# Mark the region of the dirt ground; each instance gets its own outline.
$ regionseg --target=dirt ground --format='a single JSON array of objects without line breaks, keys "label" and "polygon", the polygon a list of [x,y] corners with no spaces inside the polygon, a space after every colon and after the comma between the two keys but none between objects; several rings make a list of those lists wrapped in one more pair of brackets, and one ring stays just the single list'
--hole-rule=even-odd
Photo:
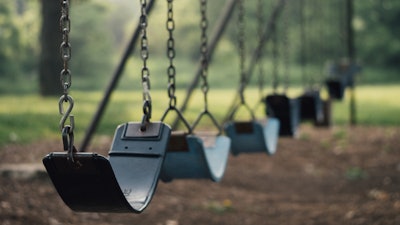
[{"label": "dirt ground", "polygon": [[[388,127],[348,127],[316,128],[309,125],[303,125],[297,138],[283,138],[279,140],[279,149],[273,157],[263,154],[249,154],[236,157],[230,156],[224,179],[219,184],[206,180],[176,180],[171,183],[159,183],[155,196],[147,209],[141,214],[75,213],[65,206],[46,175],[32,178],[11,178],[7,176],[0,176],[0,225],[37,224],[57,225],[62,224],[83,224],[94,225],[111,224],[115,225],[130,224],[178,225],[187,224],[311,224],[400,224],[400,128]],[[12,163],[40,163],[43,156],[49,152],[61,149],[61,141],[33,143],[25,146],[11,145],[0,149],[0,165]],[[107,154],[110,138],[97,138],[95,146],[99,153]]]}]

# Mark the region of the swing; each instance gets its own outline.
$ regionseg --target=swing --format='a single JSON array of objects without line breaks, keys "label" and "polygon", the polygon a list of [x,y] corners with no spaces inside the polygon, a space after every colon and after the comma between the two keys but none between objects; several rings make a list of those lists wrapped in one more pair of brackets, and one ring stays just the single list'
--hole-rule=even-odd
[{"label": "swing", "polygon": [[299,108],[300,106],[298,100],[290,98],[285,94],[279,94],[275,93],[275,94],[268,95],[265,99],[266,109],[266,113],[269,117],[276,118],[280,121],[280,125],[279,136],[296,136],[299,122],[300,118],[299,117],[300,113]]},{"label": "swing", "polygon": [[[162,122],[150,122],[151,114],[151,101],[148,83],[150,78],[146,67],[147,53],[147,42],[142,41],[142,57],[144,64],[142,73],[144,101],[143,110],[144,114],[142,122],[128,122],[117,127],[110,150],[108,158],[95,153],[77,152],[74,146],[74,122],[72,114],[73,100],[68,94],[71,78],[68,68],[68,61],[70,57],[70,46],[68,42],[69,24],[68,12],[69,8],[69,0],[63,0],[61,23],[63,33],[62,54],[64,62],[64,67],[61,78],[64,86],[64,93],[59,100],[59,107],[62,117],[60,124],[65,152],[52,152],[43,158],[44,165],[58,193],[67,206],[75,211],[88,212],[129,212],[140,213],[147,207],[151,200],[156,188],[170,134],[170,128]],[[147,38],[146,33],[147,20],[146,11],[146,1],[142,1],[141,14],[142,40]],[[68,109],[65,113],[63,107],[64,102],[69,103]],[[70,125],[65,125],[66,119],[70,117]]]},{"label": "swing", "polygon": [[[284,90],[282,94],[277,92],[279,80],[278,67],[278,46],[277,31],[276,26],[274,23],[272,34],[272,41],[273,69],[273,93],[268,95],[264,98],[264,102],[266,106],[266,110],[265,111],[267,116],[278,119],[280,122],[279,136],[296,136],[297,134],[298,126],[300,118],[299,119],[300,112],[298,99],[293,99],[288,97],[286,93],[289,87],[289,73],[287,70],[285,73],[285,77]],[[288,70],[289,68],[288,55],[287,30],[288,20],[287,22],[288,16],[286,16],[284,22],[283,30],[284,42],[285,40],[284,49],[285,49],[284,54],[285,69]]]},{"label": "swing", "polygon": [[346,87],[346,79],[341,74],[338,70],[339,70],[338,65],[335,63],[331,63],[328,67],[328,77],[325,82],[326,84],[329,96],[331,99],[342,100],[344,96],[344,92]]},{"label": "swing", "polygon": [[175,179],[210,179],[215,182],[219,182],[223,176],[226,168],[230,143],[230,139],[224,136],[218,134],[214,141],[214,145],[209,145],[205,144],[206,140],[194,135],[179,133],[173,133],[170,146],[172,146],[167,152],[160,177],[162,181],[169,182]]},{"label": "swing", "polygon": [[322,120],[318,121],[314,121],[314,125],[316,126],[323,127],[327,127],[331,126],[332,122],[332,103],[331,99],[325,99],[327,100],[322,100]]},{"label": "swing", "polygon": [[309,75],[307,76],[305,71],[307,66],[308,57],[307,53],[310,48],[307,48],[306,37],[306,33],[308,34],[305,29],[306,28],[305,24],[304,13],[304,2],[301,3],[300,10],[300,25],[302,53],[301,59],[302,73],[302,77],[304,86],[306,90],[303,94],[298,97],[298,99],[300,106],[300,120],[303,121],[311,120],[315,122],[315,123],[319,122],[323,120],[323,113],[322,102],[319,89],[315,89],[313,86],[314,82],[314,78]]},{"label": "swing", "polygon": [[[202,58],[202,71],[203,85],[202,89],[204,96],[205,108],[191,127],[176,107],[175,86],[175,69],[172,63],[174,52],[173,44],[174,40],[172,35],[174,20],[173,22],[172,0],[168,0],[168,19],[167,26],[170,36],[168,42],[168,55],[170,59],[170,65],[168,71],[168,75],[170,83],[168,91],[170,99],[170,103],[169,107],[162,117],[161,121],[163,121],[169,111],[173,110],[178,114],[178,118],[183,122],[187,129],[187,132],[179,131],[174,131],[171,136],[161,173],[160,179],[165,182],[169,182],[175,179],[210,179],[215,182],[219,182],[223,177],[227,163],[230,144],[230,139],[225,136],[222,136],[219,126],[214,118],[207,108],[207,94],[208,90],[207,77],[207,38],[206,33],[207,23],[206,12],[207,0],[201,0],[201,8],[202,20],[201,22],[202,34],[201,38],[202,42],[201,48]],[[216,137],[200,137],[192,132],[204,115],[209,116],[214,125],[220,130]],[[215,138],[215,140],[210,140],[210,138]]]},{"label": "swing", "polygon": [[332,99],[342,100],[344,96],[345,87],[344,83],[340,80],[332,79],[327,79],[326,82],[327,87],[329,96]]},{"label": "swing", "polygon": [[[278,119],[271,117],[273,118],[269,118],[265,125],[263,125],[255,120],[255,117],[250,121],[233,121],[226,123],[225,128],[225,132],[232,139],[231,153],[236,156],[241,153],[250,153],[265,152],[269,155],[273,155],[276,151],[278,142],[280,122]],[[237,107],[234,111],[233,115],[229,116],[232,121],[233,118],[235,113],[239,107]],[[243,105],[247,108],[248,106]]]},{"label": "swing", "polygon": [[357,73],[361,70],[360,66],[356,65],[347,61],[343,61],[339,63],[335,63],[330,65],[328,71],[328,77],[325,82],[327,86],[328,91],[330,98],[338,100],[343,100],[344,94],[346,87],[354,87],[354,78]]},{"label": "swing", "polygon": [[[229,122],[225,124],[225,132],[232,139],[231,152],[235,156],[241,153],[247,153],[266,152],[269,156],[275,153],[277,148],[279,128],[280,124],[278,119],[274,118],[269,118],[265,125],[262,124],[256,121],[253,111],[250,108],[245,101],[244,96],[244,91],[246,84],[246,75],[244,72],[245,55],[244,46],[244,2],[240,0],[239,5],[239,41],[240,63],[240,87],[239,92],[241,101],[233,110],[229,118]],[[251,121],[235,121],[234,118],[240,107],[245,107],[251,116]]]},{"label": "swing", "polygon": [[140,213],[147,207],[154,193],[157,183],[170,131],[167,125],[160,123],[149,123],[146,128],[145,132],[140,131],[141,123],[133,123],[132,122],[118,126],[111,149],[109,153],[109,158],[94,153],[76,152],[54,152],[47,155],[43,160],[46,169],[54,185],[64,202],[74,211],[91,212],[131,212]]},{"label": "swing", "polygon": [[298,97],[300,106],[300,116],[301,120],[311,120],[315,122],[319,122],[323,120],[323,104],[322,100],[320,96],[319,90],[315,90],[309,89],[311,90],[306,90],[302,95]]},{"label": "swing", "polygon": [[[335,46],[337,50],[344,46],[346,51],[346,58],[340,60],[336,60],[328,65],[327,72],[327,76],[325,82],[328,92],[330,99],[341,100],[344,98],[345,91],[347,87],[354,87],[354,81],[355,75],[360,72],[361,67],[353,62],[354,47],[353,38],[353,33],[351,23],[353,14],[351,4],[346,3],[344,9],[342,5],[337,5],[340,7],[336,11],[340,12],[339,18],[347,18],[344,20],[340,20],[336,18],[331,21],[339,21],[338,25],[338,31],[344,39],[338,37],[339,42],[339,46]],[[345,52],[337,53],[335,57],[338,58],[338,55],[345,53]]]}]

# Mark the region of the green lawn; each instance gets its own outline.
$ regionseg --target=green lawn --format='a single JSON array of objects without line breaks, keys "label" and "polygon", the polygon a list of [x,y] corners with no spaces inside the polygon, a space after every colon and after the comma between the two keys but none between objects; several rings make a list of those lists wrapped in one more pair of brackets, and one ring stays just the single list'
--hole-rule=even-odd
[{"label": "green lawn", "polygon": [[[58,113],[58,98],[43,98],[31,95],[23,95],[17,96],[8,95],[0,97],[1,106],[0,110],[0,145],[11,143],[28,143],[35,140],[47,138],[60,138],[59,123],[61,117]],[[400,126],[400,85],[383,85],[381,86],[361,86],[356,88],[357,104],[357,120],[360,125],[395,126]],[[117,125],[129,121],[136,121],[141,119],[141,92],[117,91],[113,95],[110,103],[98,128],[97,134],[106,135],[112,135]],[[98,103],[102,96],[102,92],[72,92],[75,102],[74,112],[76,127],[75,134],[78,142],[82,137],[87,126],[90,122]],[[224,117],[235,93],[234,89],[221,89],[215,90],[211,89],[209,93],[209,109],[219,121]],[[165,90],[152,90],[153,108],[153,120],[159,120],[162,114],[167,107],[168,101]],[[335,124],[342,125],[348,123],[349,107],[348,97],[345,101],[333,103],[333,119]],[[203,107],[203,98],[200,92],[196,92],[191,101],[185,115],[191,124]],[[246,91],[246,98],[249,104],[253,107],[259,98],[258,91],[254,88]],[[289,94],[295,96],[302,92],[300,88],[293,88]],[[183,91],[177,93],[179,105],[183,100]],[[258,117],[263,116],[263,110],[261,106],[257,112]],[[167,118],[168,123],[176,114],[172,113]],[[204,120],[204,125],[210,125],[210,120]]]}]

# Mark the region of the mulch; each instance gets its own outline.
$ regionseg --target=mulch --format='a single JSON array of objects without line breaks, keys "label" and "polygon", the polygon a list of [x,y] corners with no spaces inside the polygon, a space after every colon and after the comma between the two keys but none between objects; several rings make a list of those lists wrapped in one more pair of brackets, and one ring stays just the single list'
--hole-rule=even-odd
[{"label": "mulch", "polygon": [[[80,213],[73,212],[64,204],[46,175],[25,177],[0,176],[0,225],[37,224],[57,225],[62,224],[86,224],[91,225],[114,224],[140,224],[171,225],[194,224],[317,224],[400,224],[400,128],[395,127],[337,126],[330,128],[315,128],[310,125],[303,125],[297,138],[280,138],[278,152],[271,157],[264,154],[243,154],[236,157],[230,156],[224,179],[219,184],[206,180],[175,180],[170,183],[159,183],[155,196],[147,209],[140,214]],[[9,145],[0,149],[0,165],[13,164],[17,165],[41,163],[41,158],[48,153],[62,148],[59,139],[32,143],[28,145]],[[93,149],[102,154],[106,155],[111,141],[111,137],[97,137]]]}]

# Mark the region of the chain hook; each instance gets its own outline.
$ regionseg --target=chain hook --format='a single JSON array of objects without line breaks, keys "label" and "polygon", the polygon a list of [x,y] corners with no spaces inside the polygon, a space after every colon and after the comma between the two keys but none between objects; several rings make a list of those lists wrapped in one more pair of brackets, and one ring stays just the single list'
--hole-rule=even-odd
[{"label": "chain hook", "polygon": [[62,130],[62,138],[64,151],[67,151],[68,156],[68,160],[72,162],[73,163],[75,163],[74,157],[74,153],[77,152],[77,151],[74,145],[74,135],[73,133],[70,125],[66,125]]},{"label": "chain hook", "polygon": [[[68,95],[62,95],[59,100],[59,111],[60,115],[62,115],[59,126],[60,126],[60,130],[63,130],[66,126],[65,124],[68,117],[69,117],[70,121],[70,127],[69,132],[72,133],[74,129],[74,117],[71,113],[74,105],[74,101],[72,97]],[[64,102],[65,102],[69,103],[68,107],[66,111],[64,111]]]},{"label": "chain hook", "polygon": [[146,131],[146,127],[149,122],[150,122],[152,111],[152,106],[150,101],[145,100],[143,106],[143,115],[141,125],[140,131],[144,132]]}]

